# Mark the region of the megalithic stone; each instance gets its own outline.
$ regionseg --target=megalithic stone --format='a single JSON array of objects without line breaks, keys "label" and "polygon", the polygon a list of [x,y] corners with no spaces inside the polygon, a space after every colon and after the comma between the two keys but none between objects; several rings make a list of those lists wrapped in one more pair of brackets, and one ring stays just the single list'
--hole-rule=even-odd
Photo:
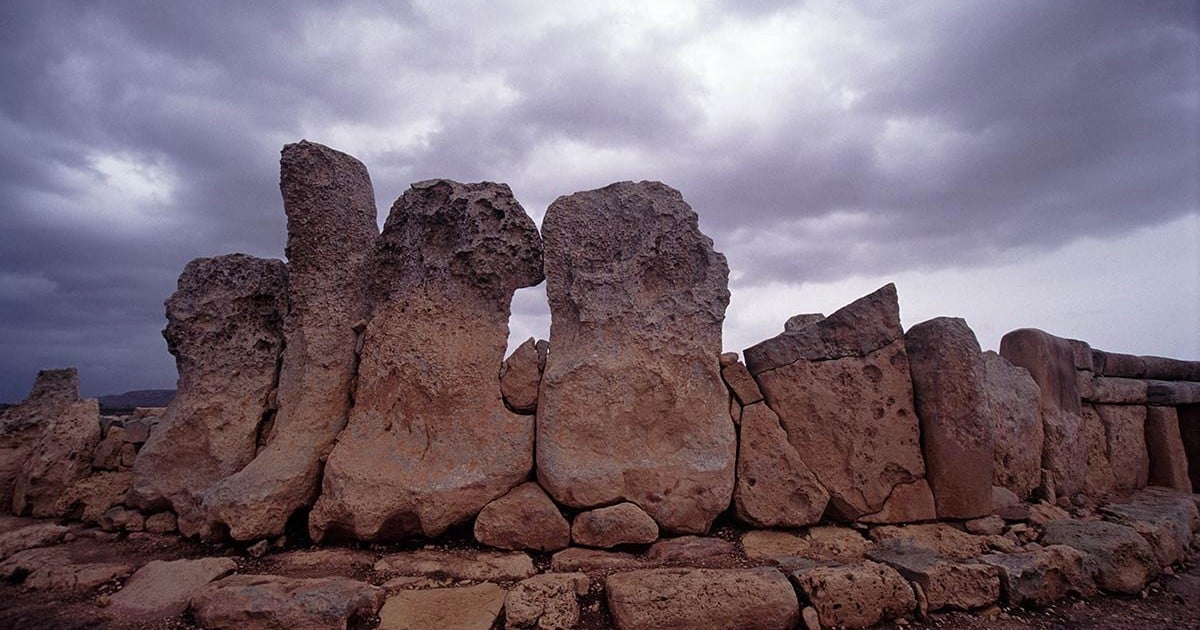
[{"label": "megalithic stone", "polygon": [[214,536],[212,517],[203,509],[203,500],[214,485],[243,467],[254,458],[257,438],[277,378],[279,357],[283,347],[283,318],[287,311],[287,272],[284,262],[237,254],[190,261],[179,278],[177,291],[166,301],[167,326],[163,333],[180,372],[176,393],[161,421],[134,461],[130,501],[145,510],[171,509],[177,514],[179,531],[185,535]]},{"label": "megalithic stone", "polygon": [[537,470],[539,481],[557,501],[578,508],[592,508],[630,500],[644,510],[667,532],[696,533],[707,531],[715,517],[729,506],[734,480],[736,437],[730,416],[728,394],[720,377],[721,326],[729,299],[727,263],[698,226],[698,218],[678,191],[657,182],[624,182],[559,198],[548,209],[543,225],[551,321],[550,346],[538,404]]},{"label": "megalithic stone", "polygon": [[370,309],[366,293],[366,263],[378,234],[373,188],[366,167],[354,157],[315,143],[303,141],[285,146],[281,156],[281,191],[288,220],[287,247],[290,307],[284,325],[286,344],[282,358],[277,398],[278,406],[272,429],[256,457],[241,470],[223,480],[206,499],[205,505],[237,540],[251,540],[281,534],[290,515],[311,505],[317,493],[321,466],[346,422],[354,394],[354,376],[358,360],[356,327],[365,321]]},{"label": "megalithic stone", "polygon": [[926,476],[933,493],[938,517],[946,519],[970,519],[992,514],[991,496],[994,446],[993,429],[985,390],[986,370],[978,340],[962,318],[939,317],[912,326],[905,335],[913,385],[915,408],[920,421],[922,446],[926,465]]},{"label": "megalithic stone", "polygon": [[527,479],[533,460],[533,417],[510,412],[502,400],[499,373],[506,347],[511,300],[515,290],[542,282],[542,243],[536,227],[504,183],[462,184],[442,179],[414,184],[393,206],[369,267],[374,310],[365,332],[356,399],[350,418],[326,464],[320,495],[310,514],[309,527],[313,539],[338,538],[385,540],[416,536],[435,537],[454,525],[471,519],[487,504]]},{"label": "megalithic stone", "polygon": [[79,400],[79,380],[76,368],[66,368],[39,371],[30,393],[21,403],[0,411],[0,512],[6,512],[12,509],[13,491],[17,480],[28,459],[31,452],[40,440],[43,432],[54,419],[62,415]]}]

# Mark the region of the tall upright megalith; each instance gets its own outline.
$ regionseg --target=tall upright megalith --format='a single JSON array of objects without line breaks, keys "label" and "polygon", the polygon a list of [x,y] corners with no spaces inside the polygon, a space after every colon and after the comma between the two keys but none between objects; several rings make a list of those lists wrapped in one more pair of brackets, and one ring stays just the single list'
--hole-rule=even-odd
[{"label": "tall upright megalith", "polygon": [[542,244],[536,226],[505,185],[489,183],[465,184],[444,180],[415,183],[393,206],[368,268],[374,309],[365,331],[355,407],[325,467],[320,496],[309,515],[312,538],[396,539],[411,536],[436,536],[451,526],[469,520],[487,504],[527,479],[533,460],[533,418],[510,411],[502,401],[499,376],[506,346],[511,299],[516,289],[542,282]]},{"label": "tall upright megalith", "polygon": [[721,326],[729,299],[727,263],[708,237],[699,231],[697,217],[678,191],[657,182],[624,182],[559,198],[548,209],[543,225],[548,296],[552,315],[550,346],[538,405],[537,478],[556,500],[576,508],[591,508],[628,500],[637,504],[669,532],[703,532],[729,504],[734,482],[735,432],[728,411],[728,395],[720,376]]},{"label": "tall upright megalith", "polygon": [[365,295],[366,263],[378,234],[373,188],[366,167],[354,157],[315,143],[303,141],[285,146],[281,156],[281,191],[288,220],[287,256],[290,307],[284,324],[286,342],[279,379],[278,409],[264,446],[250,463],[217,486],[206,501],[236,540],[249,540],[280,534],[292,513],[311,505],[318,488],[321,465],[346,421],[352,401],[358,334],[355,328],[365,321],[370,307]]},{"label": "tall upright megalith", "polygon": [[21,403],[0,411],[0,513],[11,510],[15,484],[31,452],[40,440],[47,426],[79,401],[79,378],[76,368],[40,370],[29,394]]},{"label": "tall upright megalith", "polygon": [[283,319],[287,309],[287,274],[284,262],[234,254],[190,261],[180,276],[176,292],[166,302],[167,327],[163,332],[170,352],[175,356],[179,375],[177,392],[164,415],[161,426],[151,434],[134,463],[130,501],[145,509],[171,509],[177,514],[180,533],[213,538],[213,517],[204,509],[203,501],[213,486],[254,459],[259,433],[269,418],[268,399],[276,383],[279,356],[283,348]]}]

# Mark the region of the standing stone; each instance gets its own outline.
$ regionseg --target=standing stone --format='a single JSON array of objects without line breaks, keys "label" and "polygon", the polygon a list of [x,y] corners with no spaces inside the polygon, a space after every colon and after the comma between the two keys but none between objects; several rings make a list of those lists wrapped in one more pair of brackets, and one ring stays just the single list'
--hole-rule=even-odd
[{"label": "standing stone", "polygon": [[75,368],[38,371],[31,393],[19,404],[0,411],[0,512],[11,511],[13,492],[17,478],[46,427],[79,400],[79,379]]},{"label": "standing stone", "polygon": [[509,411],[502,400],[498,373],[507,342],[510,305],[514,290],[541,282],[541,242],[536,226],[503,183],[462,184],[442,179],[416,183],[395,202],[375,251],[370,272],[375,310],[365,330],[356,401],[347,426],[327,460],[321,494],[310,515],[310,534],[318,541],[328,536],[375,540],[396,539],[414,535],[437,536],[453,525],[472,519],[484,506],[527,479],[533,457],[533,420]]},{"label": "standing stone", "polygon": [[744,355],[749,371],[755,376],[771,409],[778,414],[791,443],[828,492],[832,515],[846,522],[883,511],[895,487],[925,478],[917,416],[913,410],[912,385],[894,285],[889,284],[817,322],[784,333],[745,350]]},{"label": "standing stone", "polygon": [[558,502],[581,509],[628,501],[638,504],[668,533],[701,533],[728,506],[733,487],[736,442],[727,393],[720,376],[721,326],[729,299],[727,261],[698,229],[698,218],[676,190],[656,182],[623,182],[557,199],[547,211],[543,225],[549,300],[552,318],[550,346],[538,407],[537,468],[540,483]]},{"label": "standing stone", "polygon": [[283,346],[283,318],[287,309],[287,271],[283,262],[235,254],[213,258],[195,259],[186,266],[179,279],[177,290],[166,303],[167,327],[163,332],[180,374],[176,393],[159,427],[150,436],[134,463],[131,497],[135,505],[148,511],[169,508],[177,513],[179,530],[186,535],[213,536],[214,517],[202,505],[213,486],[252,461],[260,428],[267,410],[267,399],[275,384],[279,356]]},{"label": "standing stone", "polygon": [[1145,425],[1145,439],[1149,461],[1149,471],[1148,484],[1165,487],[1191,493],[1191,483],[1188,477],[1188,463],[1180,431],[1178,414],[1175,408],[1167,407],[1148,407]]},{"label": "standing stone", "polygon": [[1083,491],[1088,497],[1101,498],[1113,493],[1116,487],[1114,472],[1108,450],[1105,425],[1095,405],[1083,404],[1082,409],[1081,439],[1086,453],[1086,466]]},{"label": "standing stone", "polygon": [[1200,492],[1200,404],[1182,406],[1177,408],[1181,440],[1183,444],[1188,464],[1188,473],[1192,488],[1191,492]]},{"label": "standing stone", "polygon": [[511,355],[503,362],[500,373],[500,388],[505,402],[512,411],[522,414],[531,414],[536,411],[541,375],[538,352],[534,338],[530,337],[513,351]]},{"label": "standing stone", "polygon": [[281,534],[288,519],[296,510],[309,506],[316,495],[322,463],[344,425],[354,397],[357,328],[370,312],[363,285],[370,276],[364,267],[378,233],[373,190],[367,170],[357,159],[318,144],[303,141],[285,146],[281,156],[281,191],[288,220],[287,256],[290,306],[284,325],[286,343],[279,376],[278,405],[271,430],[264,437],[264,446],[250,463],[217,486],[207,502],[236,540],[249,540]]},{"label": "standing stone", "polygon": [[100,440],[99,407],[96,399],[83,399],[66,405],[56,417],[50,419],[30,453],[15,481],[12,502],[14,513],[40,517],[59,516],[63,513],[59,503],[61,496],[73,485],[90,474],[93,452]]},{"label": "standing stone", "polygon": [[945,519],[970,519],[992,514],[991,495],[994,449],[993,435],[984,388],[986,373],[978,340],[962,318],[939,317],[913,326],[905,335],[917,414],[920,420],[923,451],[927,469],[926,476],[934,495],[937,517]]},{"label": "standing stone", "polygon": [[814,524],[820,520],[829,501],[829,494],[805,464],[801,456],[788,440],[788,435],[780,425],[778,417],[766,404],[761,402],[744,407],[740,428],[734,507],[736,517],[755,527],[774,528],[800,527]]},{"label": "standing stone", "polygon": [[1054,336],[1037,329],[1025,328],[1007,333],[1001,340],[1000,355],[1013,364],[1027,369],[1039,388],[1039,403],[1042,415],[1044,431],[1043,461],[1055,491],[1060,496],[1071,497],[1084,490],[1084,479],[1087,468],[1087,457],[1080,398],[1077,386],[1074,348],[1068,340]]},{"label": "standing stone", "polygon": [[985,375],[984,391],[987,404],[987,416],[991,418],[994,444],[993,463],[993,485],[1007,489],[1021,499],[1028,499],[1041,484],[1041,469],[1044,432],[1039,402],[1040,391],[1037,384],[1026,369],[1014,365],[994,351],[983,352]]},{"label": "standing stone", "polygon": [[1096,409],[1104,427],[1106,450],[1113,475],[1114,489],[1120,492],[1126,492],[1146,487],[1149,475],[1149,466],[1145,435],[1145,424],[1147,413],[1147,407],[1136,405],[1097,405]]}]

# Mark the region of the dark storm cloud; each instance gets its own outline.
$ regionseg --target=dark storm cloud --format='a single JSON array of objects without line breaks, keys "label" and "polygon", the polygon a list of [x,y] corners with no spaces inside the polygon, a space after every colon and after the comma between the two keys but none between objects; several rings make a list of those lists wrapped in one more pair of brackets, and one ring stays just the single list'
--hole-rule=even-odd
[{"label": "dark storm cloud", "polygon": [[[174,374],[161,337],[162,305],[187,259],[235,251],[281,257],[285,229],[276,182],[279,146],[304,137],[356,154],[370,167],[382,215],[410,182],[431,177],[507,181],[535,217],[557,195],[619,179],[659,178],[683,190],[744,285],[829,279],[844,275],[994,263],[1021,252],[1162,222],[1197,209],[1197,20],[1195,3],[889,3],[861,11],[835,4],[765,1],[671,8],[663,17],[640,5],[541,10],[527,4],[359,3],[349,8],[320,3],[6,3],[0,10],[0,201],[5,231],[0,250],[0,401],[21,398],[38,368],[79,364],[86,394],[171,385]],[[513,316],[544,321],[544,302],[538,289],[521,292]]]}]

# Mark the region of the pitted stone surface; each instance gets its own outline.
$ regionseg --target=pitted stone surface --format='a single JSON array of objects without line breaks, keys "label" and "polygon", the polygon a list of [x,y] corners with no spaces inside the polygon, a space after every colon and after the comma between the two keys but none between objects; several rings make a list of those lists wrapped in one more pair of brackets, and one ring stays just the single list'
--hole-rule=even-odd
[{"label": "pitted stone surface", "polygon": [[281,191],[288,220],[287,252],[290,308],[284,325],[286,341],[278,382],[278,407],[270,433],[262,437],[264,445],[251,462],[217,486],[205,504],[228,526],[231,537],[240,541],[280,535],[289,517],[298,509],[310,506],[317,491],[321,466],[344,424],[353,399],[358,327],[368,315],[370,304],[364,286],[371,273],[365,265],[378,232],[373,190],[367,170],[356,158],[315,143],[303,141],[285,146],[281,155]]},{"label": "pitted stone surface", "polygon": [[537,467],[539,483],[559,502],[579,509],[627,501],[640,505],[668,533],[702,533],[727,506],[733,489],[736,442],[727,391],[720,377],[721,325],[728,302],[728,269],[724,256],[714,251],[711,240],[699,231],[697,217],[678,192],[658,182],[625,182],[560,198],[549,207],[543,224],[548,295],[552,317],[550,345],[538,408]]},{"label": "pitted stone surface", "polygon": [[1071,595],[1086,597],[1096,594],[1096,586],[1085,565],[1085,554],[1079,550],[1063,545],[1053,545],[1027,552],[987,554],[980,557],[980,562],[996,567],[1000,578],[1005,600],[1011,606],[1043,607]]},{"label": "pitted stone surface", "polygon": [[144,509],[170,508],[177,513],[179,530],[186,535],[212,536],[215,516],[202,506],[213,486],[241,469],[254,458],[259,428],[267,407],[267,396],[275,386],[277,366],[283,346],[283,320],[288,308],[287,271],[283,262],[236,254],[214,258],[201,258],[189,263],[179,278],[177,290],[166,303],[167,327],[163,332],[179,371],[178,389],[159,428],[150,436],[133,465],[132,503]]},{"label": "pitted stone surface", "polygon": [[1039,402],[1040,391],[1037,384],[1026,369],[1014,365],[994,351],[983,352],[985,375],[984,391],[987,404],[987,415],[991,418],[994,444],[993,463],[993,486],[1003,487],[1022,499],[1029,498],[1041,483],[1041,455],[1045,436]]},{"label": "pitted stone surface", "polygon": [[74,484],[90,474],[94,450],[100,439],[99,408],[96,399],[84,399],[65,405],[55,417],[49,418],[38,439],[31,449],[14,483],[12,501],[14,513],[40,517],[59,516],[62,512],[59,505],[60,498]]},{"label": "pitted stone surface", "polygon": [[395,202],[371,260],[373,314],[365,330],[355,403],[348,424],[326,462],[320,496],[309,515],[309,530],[314,539],[350,537],[365,540],[392,540],[417,535],[433,537],[473,517],[486,505],[525,480],[533,464],[533,418],[512,413],[502,402],[498,374],[507,342],[510,303],[515,290],[542,281],[541,242],[536,227],[506,185],[489,183],[462,184],[445,179],[416,183]]},{"label": "pitted stone surface", "polygon": [[1117,593],[1133,594],[1139,592],[1148,580],[1158,569],[1154,552],[1149,543],[1132,528],[1122,525],[1100,521],[1055,520],[1046,524],[1040,542],[1044,545],[1065,545],[1078,549],[1087,555],[1087,565],[1094,574],[1098,586],[1105,590]]},{"label": "pitted stone surface", "polygon": [[804,593],[817,612],[822,626],[850,628],[866,628],[885,620],[908,616],[916,609],[917,599],[907,581],[898,572],[886,565],[867,561],[862,563],[831,567],[820,567],[793,572],[791,578]]},{"label": "pitted stone surface", "polygon": [[919,424],[913,409],[912,387],[895,289],[891,283],[811,325],[776,336],[744,351],[747,365],[756,378],[771,409],[778,414],[788,438],[805,463],[830,494],[830,508],[833,515],[845,521],[880,512],[896,487],[924,478],[925,467],[920,448]]},{"label": "pitted stone surface", "polygon": [[30,393],[21,403],[0,411],[0,512],[11,510],[14,488],[17,478],[46,427],[67,409],[79,401],[79,380],[76,368],[39,370]]},{"label": "pitted stone surface", "polygon": [[788,440],[788,435],[780,425],[778,416],[763,402],[746,406],[742,411],[739,433],[737,476],[734,495],[734,511],[739,519],[756,527],[798,527],[814,524],[820,520],[829,501],[829,494],[805,464],[802,457]]},{"label": "pitted stone surface", "polygon": [[579,622],[580,612],[578,597],[587,594],[590,583],[589,577],[581,573],[546,573],[529,578],[518,583],[507,595],[504,602],[505,630],[527,629],[534,630],[573,630]]},{"label": "pitted stone surface", "polygon": [[247,630],[276,630],[308,628],[339,628],[344,630],[352,620],[365,621],[373,617],[383,603],[385,595],[382,589],[365,583],[340,577],[322,578],[294,578],[265,575],[233,575],[208,584],[190,603],[193,616],[200,627]]},{"label": "pitted stone surface", "polygon": [[762,567],[753,569],[655,569],[616,574],[607,578],[605,587],[609,609],[617,628],[627,630],[651,628],[685,630],[695,628],[736,628],[770,630],[791,630],[800,620],[798,600],[788,580],[776,569]]},{"label": "pitted stone surface", "polygon": [[994,448],[992,420],[988,416],[988,406],[985,390],[986,372],[977,338],[963,319],[940,317],[912,326],[905,336],[913,384],[915,406],[921,427],[921,440],[926,467],[926,477],[933,493],[938,517],[948,519],[970,519],[990,514]]}]

